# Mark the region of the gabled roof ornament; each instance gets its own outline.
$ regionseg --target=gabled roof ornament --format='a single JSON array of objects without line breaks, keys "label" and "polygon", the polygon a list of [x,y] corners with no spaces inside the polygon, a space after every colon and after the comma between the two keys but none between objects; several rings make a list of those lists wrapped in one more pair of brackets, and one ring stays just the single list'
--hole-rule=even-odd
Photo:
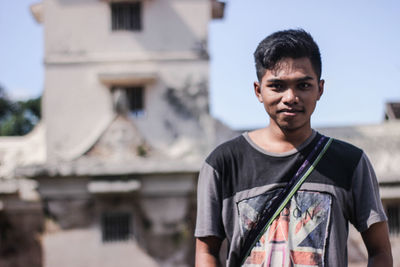
[{"label": "gabled roof ornament", "polygon": [[43,3],[41,2],[37,2],[39,3],[32,4],[30,7],[31,12],[33,16],[36,21],[36,22],[41,23],[43,22]]},{"label": "gabled roof ornament", "polygon": [[387,102],[385,106],[385,120],[400,120],[400,102]]},{"label": "gabled roof ornament", "polygon": [[212,9],[211,11],[212,15],[212,19],[222,19],[224,16],[224,12],[226,3],[216,0],[212,0]]}]

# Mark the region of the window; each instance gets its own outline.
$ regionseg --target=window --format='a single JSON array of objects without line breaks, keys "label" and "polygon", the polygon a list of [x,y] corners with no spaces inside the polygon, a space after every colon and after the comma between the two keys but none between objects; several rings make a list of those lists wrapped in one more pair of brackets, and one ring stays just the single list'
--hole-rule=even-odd
[{"label": "window", "polygon": [[387,205],[387,211],[389,230],[390,234],[392,234],[396,235],[400,233],[400,206],[395,204],[390,204],[392,205]]},{"label": "window", "polygon": [[141,2],[114,2],[116,3],[111,3],[112,29],[114,31],[120,30],[141,31]]},{"label": "window", "polygon": [[132,231],[131,230],[131,215],[128,213],[105,213],[102,217],[101,225],[102,231],[102,238],[103,242],[126,241],[130,239]]},{"label": "window", "polygon": [[142,117],[144,114],[144,88],[141,86],[137,86],[133,87],[117,87],[113,88],[113,92],[115,101],[115,108],[118,113],[123,114],[128,112],[135,117]]},{"label": "window", "polygon": [[131,88],[127,88],[126,91],[127,97],[129,104],[129,109],[131,113],[137,117],[143,115],[144,111],[144,103],[143,105],[144,99],[144,91],[143,87],[133,87]]}]

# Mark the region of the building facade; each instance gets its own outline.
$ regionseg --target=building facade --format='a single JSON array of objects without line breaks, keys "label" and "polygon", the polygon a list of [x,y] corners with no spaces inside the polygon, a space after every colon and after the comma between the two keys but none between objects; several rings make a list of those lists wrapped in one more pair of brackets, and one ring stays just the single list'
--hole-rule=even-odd
[{"label": "building facade", "polygon": [[208,102],[209,57],[207,49],[208,24],[211,19],[223,18],[224,4],[218,1],[202,0],[127,0],[123,1],[105,0],[44,0],[31,8],[36,19],[44,28],[44,55],[45,77],[42,105],[42,122],[33,136],[43,142],[36,148],[44,155],[39,159],[14,166],[13,176],[27,178],[36,182],[38,195],[36,199],[43,209],[43,227],[41,235],[43,266],[192,266],[194,259],[194,244],[193,231],[195,216],[195,191],[198,171],[205,156],[216,144],[234,135],[233,131],[210,116]]}]

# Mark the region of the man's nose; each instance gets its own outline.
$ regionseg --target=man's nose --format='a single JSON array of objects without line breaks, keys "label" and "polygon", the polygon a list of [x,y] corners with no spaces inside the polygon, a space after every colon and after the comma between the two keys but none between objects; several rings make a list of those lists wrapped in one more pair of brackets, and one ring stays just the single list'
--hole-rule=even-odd
[{"label": "man's nose", "polygon": [[284,103],[293,104],[298,102],[298,97],[296,93],[292,88],[288,88],[285,92],[284,96],[283,97],[283,101]]}]

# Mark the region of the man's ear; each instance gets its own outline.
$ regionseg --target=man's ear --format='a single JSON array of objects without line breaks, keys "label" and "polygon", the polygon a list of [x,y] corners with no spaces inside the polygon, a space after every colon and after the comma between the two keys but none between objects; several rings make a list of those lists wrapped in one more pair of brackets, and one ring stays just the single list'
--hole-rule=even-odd
[{"label": "man's ear", "polygon": [[317,99],[318,101],[321,97],[324,91],[324,82],[326,82],[322,79],[321,79],[318,84],[318,88],[319,92],[318,92],[319,94]]},{"label": "man's ear", "polygon": [[254,91],[256,96],[260,103],[263,103],[263,101],[261,93],[261,86],[259,82],[255,81],[254,84]]}]

